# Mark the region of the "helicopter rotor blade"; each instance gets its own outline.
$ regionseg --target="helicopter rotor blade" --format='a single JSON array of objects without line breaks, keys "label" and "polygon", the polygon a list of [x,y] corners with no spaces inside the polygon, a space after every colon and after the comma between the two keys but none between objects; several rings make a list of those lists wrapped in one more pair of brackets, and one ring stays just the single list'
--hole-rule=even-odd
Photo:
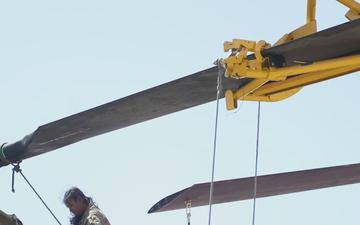
[{"label": "helicopter rotor blade", "polygon": [[[41,126],[31,134],[14,143],[5,145],[2,149],[2,152],[5,157],[0,157],[0,167],[9,164],[9,162],[15,162],[60,148],[67,145],[108,132],[122,128],[195,106],[209,102],[216,99],[217,87],[218,67],[213,67],[193,74],[158,86],[94,108],[73,115]],[[235,80],[223,77],[221,86],[223,90],[234,90],[248,83],[250,79]]]},{"label": "helicopter rotor blade", "polygon": [[[199,72],[117,100],[41,126],[31,134],[14,143],[3,146],[0,151],[0,167],[7,165],[11,162],[15,162],[60,148],[67,145],[108,132],[185,109],[215,100],[216,96],[217,77],[218,71],[217,66]],[[343,56],[347,56],[360,53],[360,47],[359,43],[360,37],[360,18],[304,37],[281,45],[265,49],[261,52],[264,57],[268,57],[271,64],[277,67],[289,66],[298,62],[307,63]],[[249,83],[253,79],[247,78],[237,80],[224,77],[222,81],[222,90],[237,90]],[[249,58],[254,57],[249,54]]]},{"label": "helicopter rotor blade", "polygon": [[[352,184],[360,182],[360,164],[347,165],[307,170],[283,173],[259,176],[257,178],[257,198],[273,196],[323,188]],[[160,212],[186,208],[186,204],[191,201],[191,207],[209,205],[209,199],[210,183],[201,183],[182,190],[164,198],[151,207],[148,213]],[[254,177],[247,177],[238,179],[219,181],[213,183],[213,197],[212,203],[215,204],[252,199],[254,194]]]}]

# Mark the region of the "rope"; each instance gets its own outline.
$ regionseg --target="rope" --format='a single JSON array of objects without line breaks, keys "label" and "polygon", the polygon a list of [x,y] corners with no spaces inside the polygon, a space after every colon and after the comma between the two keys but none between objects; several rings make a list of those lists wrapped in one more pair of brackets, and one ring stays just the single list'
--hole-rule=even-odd
[{"label": "rope", "polygon": [[191,200],[187,202],[186,205],[186,211],[187,221],[187,225],[190,225],[191,211]]},{"label": "rope", "polygon": [[15,183],[15,172],[19,171],[20,170],[19,165],[12,165],[14,166],[12,170],[12,190],[11,190],[14,194],[15,192],[15,187],[14,189]]},{"label": "rope", "polygon": [[257,188],[257,182],[258,164],[258,158],[259,142],[260,124],[260,107],[261,105],[259,100],[258,105],[257,123],[257,131],[256,148],[255,166],[254,187],[253,203],[253,207],[252,224],[253,225],[255,225],[255,218],[256,206]]},{"label": "rope", "polygon": [[211,224],[212,204],[213,192],[214,174],[215,170],[216,148],[217,138],[218,118],[219,99],[221,91],[221,83],[222,79],[221,79],[224,73],[224,70],[222,65],[221,60],[217,60],[215,63],[218,67],[217,87],[216,104],[216,114],[215,125],[214,138],[213,149],[212,168],[211,181],[210,185],[209,202],[209,208],[208,225],[212,225]]},{"label": "rope", "polygon": [[41,201],[43,204],[54,218],[57,222],[60,225],[62,225],[58,219],[48,206],[35,189],[31,184],[29,181],[22,172],[22,169],[21,171],[19,163],[15,165],[15,164],[12,163],[13,167],[12,182],[12,192],[15,192],[14,185],[14,173],[16,172],[21,174],[21,175],[34,192]]}]

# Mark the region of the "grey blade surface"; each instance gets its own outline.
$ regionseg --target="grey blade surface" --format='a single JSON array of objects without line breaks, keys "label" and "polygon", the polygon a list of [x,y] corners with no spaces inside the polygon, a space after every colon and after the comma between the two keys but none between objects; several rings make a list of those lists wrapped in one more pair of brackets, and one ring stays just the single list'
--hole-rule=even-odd
[{"label": "grey blade surface", "polygon": [[[33,133],[25,137],[21,140],[12,144],[5,146],[4,153],[7,159],[13,162],[17,161],[51,151],[76,142],[118,129],[175,112],[212,101],[216,99],[217,87],[218,67],[213,67],[208,69],[155,87],[88,110],[41,126]],[[235,80],[231,80],[227,78],[222,78],[222,90],[230,89],[234,90],[247,84],[250,79]],[[0,161],[0,166],[8,164]]]},{"label": "grey blade surface", "polygon": [[[360,164],[348,165],[300,171],[258,176],[257,183],[257,198],[279,195],[310,190],[349,184],[360,183]],[[157,203],[150,209],[148,213],[160,212],[185,208],[186,202],[191,201],[191,206],[194,207],[208,205],[209,201],[209,195],[210,183],[204,183],[200,184],[196,184],[164,198]],[[249,177],[245,178],[220,181],[214,182],[213,197],[213,204],[252,199],[254,192],[254,177]]]}]

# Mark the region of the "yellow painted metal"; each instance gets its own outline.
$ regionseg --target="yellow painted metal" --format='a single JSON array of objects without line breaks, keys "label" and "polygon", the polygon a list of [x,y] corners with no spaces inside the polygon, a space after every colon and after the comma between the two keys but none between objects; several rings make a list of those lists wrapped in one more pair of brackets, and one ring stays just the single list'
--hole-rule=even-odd
[{"label": "yellow painted metal", "polygon": [[251,94],[244,97],[243,100],[254,101],[263,101],[270,102],[279,101],[287,98],[295,94],[302,89],[301,87],[319,82],[326,80],[331,79],[345,75],[360,70],[360,66],[349,66],[347,67],[339,68],[331,70],[319,72],[320,73],[310,73],[289,78],[287,80],[278,82],[272,82],[259,87],[256,91]]},{"label": "yellow painted metal", "polygon": [[244,98],[246,96],[256,91],[256,90],[267,82],[269,81],[266,79],[254,79],[248,84],[242,88],[238,90],[234,93],[234,98],[240,100]]},{"label": "yellow painted metal", "polygon": [[339,68],[334,70],[319,72],[321,73],[311,73],[290,78],[284,81],[278,82],[273,82],[265,85],[259,88],[253,93],[243,98],[243,100],[254,101],[262,101],[271,102],[283,100],[297,93],[304,86],[312,84],[326,80],[331,79],[345,75],[360,70],[360,68],[355,66],[348,66],[350,67]]},{"label": "yellow painted metal", "polygon": [[[312,84],[326,80],[331,79],[345,75],[360,70],[360,68],[355,66],[348,66],[350,67],[345,67],[327,71],[323,71],[318,73],[311,73],[303,75],[300,75],[286,79],[285,81],[273,82],[268,83],[260,87],[253,92],[247,95],[243,96],[239,99],[249,101],[256,101],[273,102],[283,100],[297,93],[304,86]],[[233,96],[235,102],[236,102],[234,93]],[[231,107],[226,109],[231,110]]]},{"label": "yellow painted metal", "polygon": [[[262,66],[264,62],[264,60],[261,54],[261,50],[265,47],[270,46],[265,41],[261,41],[257,42],[239,39],[235,39],[231,42],[224,42],[224,51],[232,51],[231,55],[223,62],[227,65],[226,75],[232,74],[237,64],[243,64],[241,69],[245,69],[249,68],[255,70],[263,70]],[[225,92],[226,105],[228,110],[236,109],[237,105],[237,100],[269,101],[278,101],[283,99],[289,97],[299,91],[302,88],[299,88],[289,91],[267,96],[256,96],[252,94],[255,90],[265,84],[270,80],[266,79],[260,78],[254,80],[242,88],[234,92],[229,90]],[[297,39],[310,34],[316,32],[317,28],[316,22],[313,18],[312,21],[283,36],[275,45],[283,44],[283,43]],[[246,57],[249,51],[254,51],[255,59],[251,60],[247,60]]]},{"label": "yellow painted metal", "polygon": [[246,96],[243,100],[246,101],[257,101],[270,102],[274,102],[278,101],[283,100],[292,96],[302,89],[300,88],[296,88],[292,89],[274,94],[270,95],[263,96],[253,95],[254,94]]},{"label": "yellow painted metal", "polygon": [[[258,42],[239,39],[234,39],[230,42],[224,42],[224,49],[226,52],[231,50],[231,55],[223,61],[226,67],[225,75],[233,78],[240,79],[245,77],[256,78],[268,78],[268,80],[282,80],[286,78],[282,77],[273,77],[271,78],[265,74],[271,73],[271,68],[269,69],[268,63],[261,54],[261,50],[270,46],[269,44],[264,41],[260,41]],[[292,40],[297,39],[310,34],[316,32],[317,28],[315,19],[312,21],[297,29],[283,36],[275,45],[279,45]],[[254,56],[253,59],[248,59],[249,52],[253,52]]]},{"label": "yellow painted metal", "polygon": [[350,9],[349,10],[345,15],[349,20],[354,20],[360,18],[360,4],[354,0],[337,0],[337,1],[346,6]]},{"label": "yellow painted metal", "polygon": [[[225,75],[236,79],[249,78],[253,79],[250,83],[238,90],[234,91],[228,90],[225,95],[228,110],[236,108],[237,104],[237,100],[262,101],[270,102],[283,100],[297,93],[304,86],[341,76],[356,71],[360,71],[360,55],[356,55],[341,57],[315,62],[303,62],[306,64],[300,64],[292,66],[277,68],[270,65],[269,60],[261,55],[261,51],[271,45],[262,40],[258,42],[238,39],[234,39],[233,41],[224,43],[224,51],[231,51],[230,56],[222,61],[226,68]],[[282,44],[308,35],[317,32],[317,25],[315,17],[316,11],[316,0],[307,0],[307,11],[306,24],[286,34],[275,43],[274,46]],[[336,0],[346,6],[350,9],[346,16],[351,20],[360,18],[360,4],[353,0]]]},{"label": "yellow painted metal", "polygon": [[254,80],[250,82],[250,83],[238,90],[234,92],[230,91],[232,90],[227,90],[225,93],[225,97],[227,109],[230,110],[235,109],[237,106],[237,100],[243,100],[247,96],[254,92],[258,88],[265,84],[268,80],[264,79],[254,79]]},{"label": "yellow painted metal", "polygon": [[298,28],[291,32],[286,34],[275,43],[274,46],[283,44],[290,41],[303,37],[316,32],[317,30],[317,25],[316,20],[314,20]]},{"label": "yellow painted metal", "polygon": [[282,44],[308,35],[316,32],[317,30],[317,25],[315,17],[316,11],[316,0],[308,0],[307,3],[307,15],[306,24],[298,28],[287,34],[286,34],[275,43],[274,46]]},{"label": "yellow painted metal", "polygon": [[[226,95],[227,108],[230,110],[236,108],[236,100],[269,101],[279,101],[291,96],[299,91],[301,87],[333,78],[356,71],[360,70],[360,55],[354,55],[352,56],[341,57],[333,59],[320,61],[309,65],[298,65],[289,67],[277,68],[270,67],[266,70],[250,71],[252,72],[246,74],[247,76],[252,75],[255,79],[245,86],[234,92],[228,91]],[[235,66],[233,70],[237,70]]]},{"label": "yellow painted metal", "polygon": [[227,52],[233,49],[240,49],[244,48],[250,50],[248,51],[253,51],[255,50],[256,42],[254,41],[245,40],[241,39],[233,39],[233,40],[229,42],[230,41],[224,42],[224,51]]},{"label": "yellow painted metal", "polygon": [[334,69],[347,66],[360,66],[360,55],[352,55],[354,56],[349,56],[320,61],[309,65],[298,65],[286,67],[278,68],[273,67],[265,68],[262,70],[253,70],[248,68],[244,69],[236,65],[233,68],[233,72],[237,77],[242,78],[253,78],[258,79],[256,78],[267,79],[273,81],[285,80],[287,77],[300,74],[317,72],[321,71]]},{"label": "yellow painted metal", "polygon": [[346,18],[350,20],[360,19],[358,18],[360,18],[360,14],[355,12],[351,10],[349,10],[345,15]]},{"label": "yellow painted metal", "polygon": [[307,23],[309,23],[315,21],[316,4],[316,0],[308,0],[307,5]]},{"label": "yellow painted metal", "polygon": [[227,110],[232,110],[237,108],[237,99],[235,99],[234,94],[231,90],[227,90],[225,93],[226,106]]},{"label": "yellow painted metal", "polygon": [[[226,66],[225,76],[230,76],[239,79],[240,77],[236,74],[241,74],[249,69],[252,70],[262,70],[264,61],[264,59],[261,54],[261,50],[269,46],[265,41],[261,41],[257,42],[239,39],[234,39],[233,41],[224,43],[224,49],[227,53],[227,51],[231,51],[231,55],[223,61]],[[253,52],[256,58],[249,60],[247,57],[249,52]]]},{"label": "yellow painted metal", "polygon": [[346,6],[351,10],[355,11],[356,12],[360,13],[360,4],[357,2],[353,0],[337,0],[337,1]]},{"label": "yellow painted metal", "polygon": [[[231,110],[230,104],[236,108],[236,104],[232,103],[238,100],[263,101],[278,101],[290,97],[302,89],[300,88],[295,88],[287,91],[283,91],[279,93],[274,94],[265,96],[260,96],[253,93],[259,91],[256,90],[270,81],[267,79],[255,79],[244,87],[238,90],[234,94],[233,92],[229,93],[226,99],[227,105],[227,109]],[[308,0],[307,11],[307,23],[304,25],[296,29],[291,32],[286,34],[275,43],[274,46],[282,44],[308,35],[317,32],[317,24],[315,18],[316,0]],[[258,58],[258,55],[255,56]]]},{"label": "yellow painted metal", "polygon": [[272,68],[264,74],[261,75],[266,76],[271,78],[274,77],[275,79],[279,77],[286,77],[299,74],[310,73],[321,71],[334,69],[342,67],[352,66],[356,66],[360,67],[360,55],[353,55],[351,56],[342,57],[326,60],[321,61],[308,65],[299,65],[287,67],[279,68]]},{"label": "yellow painted metal", "polygon": [[270,95],[285,91],[292,89],[301,87],[319,82],[330,79],[338,77],[355,71],[360,70],[360,66],[348,66],[329,70],[319,72],[309,73],[301,75],[291,77],[283,81],[269,83],[257,89],[252,95],[259,96]]}]

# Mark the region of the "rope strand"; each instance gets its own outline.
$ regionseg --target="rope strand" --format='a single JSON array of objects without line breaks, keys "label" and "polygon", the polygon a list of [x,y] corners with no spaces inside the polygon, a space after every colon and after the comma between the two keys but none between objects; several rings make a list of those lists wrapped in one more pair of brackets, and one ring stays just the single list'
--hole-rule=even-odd
[{"label": "rope strand", "polygon": [[15,192],[14,187],[14,172],[17,172],[21,174],[21,175],[34,192],[41,201],[43,204],[54,218],[57,222],[59,225],[63,225],[61,223],[52,211],[41,197],[22,172],[22,170],[20,168],[19,164],[16,165],[12,163],[13,167],[13,174],[12,187],[12,191]]},{"label": "rope strand", "polygon": [[258,158],[259,142],[260,124],[260,107],[261,105],[259,100],[258,105],[257,123],[257,131],[256,148],[255,166],[254,187],[253,204],[252,225],[255,225],[255,218],[256,206],[257,188],[257,182],[258,164]]},{"label": "rope strand", "polygon": [[217,86],[216,105],[216,111],[215,126],[214,137],[213,148],[212,167],[211,181],[210,185],[209,202],[209,208],[208,225],[211,225],[212,206],[213,190],[214,177],[215,169],[216,150],[217,138],[218,119],[218,115],[219,101],[221,89],[221,82],[224,71],[220,60],[217,60],[216,65],[217,63],[218,69]]}]

